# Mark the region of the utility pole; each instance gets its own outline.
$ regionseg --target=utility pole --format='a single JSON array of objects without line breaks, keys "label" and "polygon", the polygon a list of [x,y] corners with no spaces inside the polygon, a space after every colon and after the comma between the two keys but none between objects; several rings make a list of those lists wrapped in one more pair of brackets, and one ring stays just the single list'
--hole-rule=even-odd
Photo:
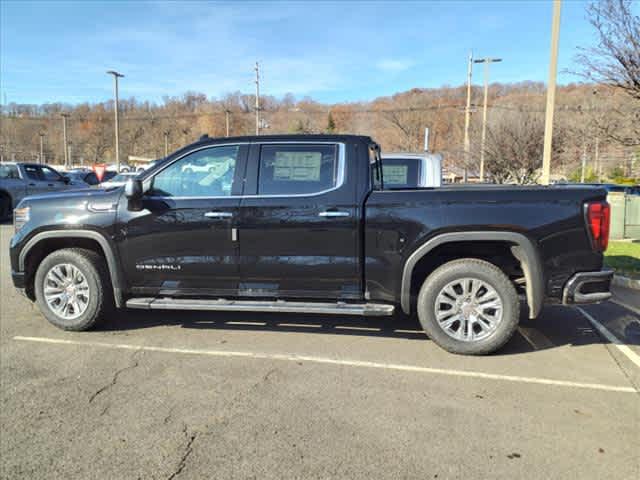
[{"label": "utility pole", "polygon": [[42,132],[39,133],[40,141],[40,164],[44,164],[45,163],[44,158],[44,138],[45,134]]},{"label": "utility pole", "polygon": [[226,131],[226,137],[229,137],[230,133],[230,115],[231,111],[229,109],[225,109],[225,113]]},{"label": "utility pole", "polygon": [[484,96],[483,113],[482,126],[481,141],[480,164],[480,182],[484,182],[484,166],[485,148],[486,136],[487,114],[488,93],[488,89],[489,67],[490,63],[500,62],[503,60],[499,58],[489,58],[487,57],[483,59],[474,60],[474,63],[484,63]]},{"label": "utility pole", "polygon": [[550,55],[549,78],[546,104],[543,160],[541,182],[544,185],[548,185],[550,181],[551,157],[553,126],[557,70],[557,64],[561,9],[561,0],[553,0],[553,12]]},{"label": "utility pole", "polygon": [[260,131],[260,106],[259,79],[260,81],[259,74],[259,65],[257,60],[255,65],[256,79],[255,81],[256,87],[255,112],[256,116],[256,135],[259,135]]},{"label": "utility pole", "polygon": [[467,163],[469,158],[470,152],[469,125],[470,125],[471,93],[472,72],[473,58],[472,50],[469,54],[468,64],[467,85],[467,93],[465,113],[464,138],[464,176],[463,181],[467,184],[468,176],[468,172]]},{"label": "utility pole", "polygon": [[164,138],[164,145],[165,157],[169,156],[168,155],[168,143],[169,131],[167,130],[163,132]]},{"label": "utility pole", "polygon": [[594,164],[595,162],[594,169],[594,173],[596,174],[598,183],[599,182],[601,182],[601,170],[599,158],[599,138],[597,135],[595,141]]},{"label": "utility pole", "polygon": [[69,164],[66,168],[73,167],[72,154],[72,141],[69,141],[67,146],[68,150],[68,154]]},{"label": "utility pole", "polygon": [[586,142],[587,141],[583,140],[583,150],[581,162],[581,178],[580,183],[584,183],[585,181],[585,173],[587,160],[587,149]]},{"label": "utility pole", "polygon": [[68,157],[67,130],[67,119],[70,115],[67,113],[62,113],[60,114],[63,120],[63,143],[64,161],[65,169],[68,165]]},{"label": "utility pole", "polygon": [[114,79],[114,91],[115,101],[114,105],[115,117],[115,147],[116,167],[118,174],[120,171],[121,165],[120,165],[119,146],[119,123],[118,112],[119,108],[118,87],[118,78],[124,77],[124,75],[112,70],[105,72],[108,74],[113,75]]}]

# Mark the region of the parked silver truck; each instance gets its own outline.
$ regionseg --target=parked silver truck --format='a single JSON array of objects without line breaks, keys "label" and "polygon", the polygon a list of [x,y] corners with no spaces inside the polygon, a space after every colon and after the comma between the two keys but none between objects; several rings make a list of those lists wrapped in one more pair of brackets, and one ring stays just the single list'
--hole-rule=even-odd
[{"label": "parked silver truck", "polygon": [[11,215],[12,209],[26,196],[71,189],[85,188],[88,186],[82,182],[75,182],[64,176],[50,166],[34,163],[0,162],[0,220],[7,220]]}]

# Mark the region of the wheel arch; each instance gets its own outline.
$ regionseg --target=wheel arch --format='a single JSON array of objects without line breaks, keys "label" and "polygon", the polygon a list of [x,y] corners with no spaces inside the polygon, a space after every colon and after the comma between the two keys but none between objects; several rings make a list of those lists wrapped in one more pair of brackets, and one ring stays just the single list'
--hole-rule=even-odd
[{"label": "wheel arch", "polygon": [[[112,285],[115,303],[117,307],[123,306],[123,298],[122,291],[123,287],[122,276],[119,270],[118,264],[114,249],[108,239],[98,232],[87,230],[58,230],[38,233],[27,242],[20,252],[18,260],[18,266],[20,271],[26,271],[25,267],[29,259],[29,254],[44,248],[47,253],[63,248],[81,246],[77,242],[87,241],[94,242],[98,248],[92,248],[103,255],[106,261]],[[68,240],[71,244],[58,244],[57,240]]]},{"label": "wheel arch", "polygon": [[[436,248],[449,243],[466,242],[505,242],[511,245],[511,253],[519,263],[525,278],[526,285],[525,289],[530,318],[536,318],[542,307],[544,296],[544,277],[538,249],[530,239],[521,233],[504,231],[472,231],[470,232],[459,232],[443,233],[431,238],[418,247],[408,258],[404,265],[401,283],[401,308],[405,314],[411,314],[411,303],[412,281],[414,269],[418,263],[422,259]],[[464,258],[464,252],[460,252],[460,258]]]},{"label": "wheel arch", "polygon": [[13,197],[10,191],[4,188],[0,188],[0,197],[4,196],[5,197],[9,199],[10,204],[10,208],[13,208],[14,204],[13,199]]}]

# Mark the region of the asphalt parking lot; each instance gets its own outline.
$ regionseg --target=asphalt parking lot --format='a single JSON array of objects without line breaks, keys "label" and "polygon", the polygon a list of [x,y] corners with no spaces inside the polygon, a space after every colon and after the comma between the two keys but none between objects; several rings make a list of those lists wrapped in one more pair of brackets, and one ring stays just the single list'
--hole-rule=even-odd
[{"label": "asphalt parking lot", "polygon": [[259,314],[118,312],[98,332],[66,333],[51,327],[31,304],[16,293],[10,282],[7,248],[12,226],[0,226],[0,473],[2,478],[157,479],[230,478],[285,479],[366,478],[640,478],[640,302],[634,292],[618,292],[616,301],[577,309],[549,306],[536,321],[523,320],[521,328],[507,346],[496,355],[479,358],[455,356],[440,350],[420,332],[416,321],[402,318],[377,319]]}]

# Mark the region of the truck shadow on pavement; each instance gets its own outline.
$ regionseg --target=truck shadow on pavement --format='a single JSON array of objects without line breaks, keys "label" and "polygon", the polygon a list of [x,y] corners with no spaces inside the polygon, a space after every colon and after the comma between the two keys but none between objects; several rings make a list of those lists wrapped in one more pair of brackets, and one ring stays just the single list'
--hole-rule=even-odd
[{"label": "truck shadow on pavement", "polygon": [[[294,314],[231,312],[147,311],[122,310],[117,313],[98,329],[105,332],[123,332],[163,326],[178,326],[185,329],[250,331],[261,332],[294,332],[299,333],[381,337],[429,342],[428,338],[421,328],[417,318],[398,315],[391,317],[373,317],[329,316],[306,314]],[[538,319],[532,320],[527,318],[526,308],[521,312],[520,326],[508,343],[493,355],[502,356],[546,350],[566,345],[577,346],[607,343],[581,314],[573,309],[555,306],[557,307],[546,307]]]}]

